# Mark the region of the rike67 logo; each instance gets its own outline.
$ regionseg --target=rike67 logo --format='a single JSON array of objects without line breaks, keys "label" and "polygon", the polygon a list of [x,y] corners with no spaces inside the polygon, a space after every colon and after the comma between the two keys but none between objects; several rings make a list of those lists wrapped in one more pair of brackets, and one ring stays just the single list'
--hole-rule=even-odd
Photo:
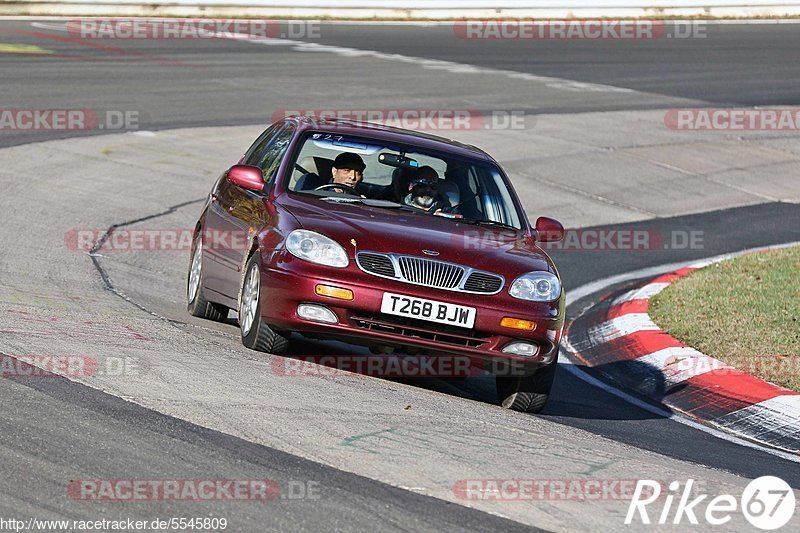
[{"label": "rike67 logo", "polygon": [[[738,500],[732,495],[719,495],[710,499],[708,494],[698,494],[693,489],[695,480],[689,479],[682,487],[679,481],[669,483],[667,495],[662,495],[661,483],[651,480],[638,480],[625,519],[626,526],[638,522],[647,525],[685,524],[698,525],[703,518],[707,525],[723,526],[731,521],[734,513],[740,511],[751,525],[761,530],[776,530],[786,525],[794,515],[796,500],[794,492],[784,480],[774,476],[764,476],[754,480],[749,483]],[[660,510],[647,507],[657,502],[663,502],[663,506]],[[653,517],[648,512],[656,512]]]}]

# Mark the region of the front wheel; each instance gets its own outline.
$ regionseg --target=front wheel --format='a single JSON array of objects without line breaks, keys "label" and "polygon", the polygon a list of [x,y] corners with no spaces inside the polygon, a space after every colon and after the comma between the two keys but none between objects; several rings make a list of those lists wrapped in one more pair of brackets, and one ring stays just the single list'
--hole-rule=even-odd
[{"label": "front wheel", "polygon": [[228,308],[220,304],[208,301],[205,297],[203,285],[203,255],[202,240],[198,235],[190,263],[190,267],[187,279],[187,310],[192,316],[222,322],[227,319],[228,312]]},{"label": "front wheel", "polygon": [[261,292],[260,255],[257,251],[249,260],[246,267],[242,285],[239,312],[239,320],[242,342],[246,347],[260,351],[275,354],[281,354],[287,351],[289,343],[289,337],[275,331],[263,322],[261,315]]},{"label": "front wheel", "polygon": [[517,411],[532,413],[540,413],[546,404],[552,387],[557,367],[557,357],[556,360],[541,368],[537,369],[533,375],[522,377],[516,377],[496,376],[496,389],[499,402],[505,408]]}]

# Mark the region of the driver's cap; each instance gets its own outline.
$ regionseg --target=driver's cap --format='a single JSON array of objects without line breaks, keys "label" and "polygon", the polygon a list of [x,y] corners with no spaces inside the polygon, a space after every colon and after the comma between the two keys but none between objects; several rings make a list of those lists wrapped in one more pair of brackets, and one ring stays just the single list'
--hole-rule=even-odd
[{"label": "driver's cap", "polygon": [[358,154],[351,152],[343,152],[335,158],[333,166],[338,169],[352,169],[363,173],[366,165],[362,159]]}]

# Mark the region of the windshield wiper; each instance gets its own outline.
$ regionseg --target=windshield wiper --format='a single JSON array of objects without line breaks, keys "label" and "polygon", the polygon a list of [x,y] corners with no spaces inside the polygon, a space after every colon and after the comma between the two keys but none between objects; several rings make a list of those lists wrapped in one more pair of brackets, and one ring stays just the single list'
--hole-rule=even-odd
[{"label": "windshield wiper", "polygon": [[319,199],[324,200],[331,201],[337,203],[361,203],[362,199],[355,197],[351,197],[329,196],[324,196]]},{"label": "windshield wiper", "polygon": [[319,199],[339,203],[360,203],[369,207],[397,209],[403,209],[407,207],[402,204],[387,200],[364,198],[349,196],[324,196]]},{"label": "windshield wiper", "polygon": [[515,231],[520,231],[520,229],[505,223],[489,220],[466,219],[462,219],[457,221],[478,226],[495,227],[500,227],[508,229]]}]

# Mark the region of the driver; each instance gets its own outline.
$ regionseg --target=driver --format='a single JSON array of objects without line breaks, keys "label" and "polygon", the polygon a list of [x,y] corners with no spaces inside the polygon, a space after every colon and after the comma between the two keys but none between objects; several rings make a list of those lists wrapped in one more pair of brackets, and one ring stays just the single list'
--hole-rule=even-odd
[{"label": "driver", "polygon": [[[332,168],[332,179],[331,183],[344,185],[352,189],[356,189],[363,179],[363,175],[366,165],[358,154],[351,152],[343,152],[335,158]],[[343,189],[334,189],[338,192],[345,192]]]}]

